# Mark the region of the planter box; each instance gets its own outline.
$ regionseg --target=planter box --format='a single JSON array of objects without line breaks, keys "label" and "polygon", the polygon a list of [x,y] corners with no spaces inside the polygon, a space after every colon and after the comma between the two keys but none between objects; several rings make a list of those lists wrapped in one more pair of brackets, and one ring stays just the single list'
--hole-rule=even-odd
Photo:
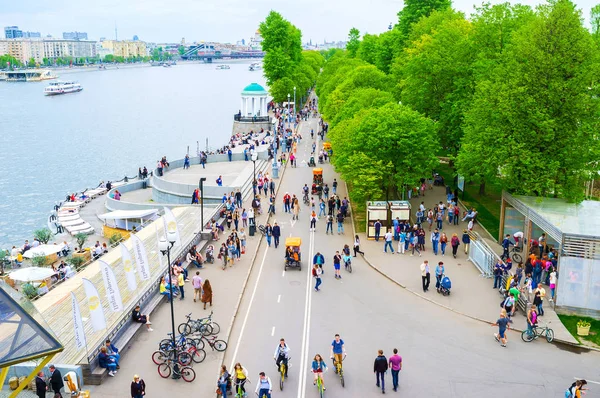
[{"label": "planter box", "polygon": [[577,335],[582,336],[587,336],[589,335],[590,327],[592,326],[583,327],[577,326]]},{"label": "planter box", "polygon": [[90,262],[91,256],[89,249],[83,252],[84,253],[75,252],[71,255],[74,257],[81,257],[85,259],[87,263],[89,260]]}]

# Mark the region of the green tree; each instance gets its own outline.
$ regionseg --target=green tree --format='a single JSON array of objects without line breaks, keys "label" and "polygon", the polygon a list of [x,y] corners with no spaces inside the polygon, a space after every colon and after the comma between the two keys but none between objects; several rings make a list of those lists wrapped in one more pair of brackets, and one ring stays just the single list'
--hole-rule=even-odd
[{"label": "green tree", "polygon": [[277,48],[281,48],[288,57],[295,63],[300,61],[302,56],[301,32],[288,21],[283,18],[277,11],[271,11],[265,20],[260,25],[259,30],[263,39],[261,44],[263,51],[267,53]]},{"label": "green tree", "polygon": [[360,33],[358,29],[354,27],[350,29],[348,37],[348,41],[346,45],[346,48],[350,57],[355,57],[360,46]]},{"label": "green tree", "polygon": [[373,65],[376,65],[376,54],[378,50],[379,40],[379,35],[365,34],[359,44],[359,47],[357,51],[357,56],[364,61]]},{"label": "green tree", "polygon": [[19,60],[12,56],[7,54],[3,55],[0,55],[0,69],[10,68],[11,69],[22,66],[22,64]]},{"label": "green tree", "polygon": [[412,25],[419,21],[423,17],[429,16],[433,11],[449,9],[451,6],[451,0],[404,0],[404,7],[398,14],[399,21],[395,28],[398,29],[403,37],[407,38],[411,31]]},{"label": "green tree", "polygon": [[592,30],[592,35],[593,33],[594,39],[598,42],[600,42],[600,4],[598,4],[591,9],[590,18],[590,23]]},{"label": "green tree", "polygon": [[28,62],[28,67],[33,68],[36,66],[36,62],[34,58],[32,57],[31,57]]},{"label": "green tree", "polygon": [[107,54],[104,58],[104,60],[103,61],[107,63],[112,63],[116,60],[115,59],[114,55],[110,54]]},{"label": "green tree", "polygon": [[[462,135],[463,114],[467,109],[473,93],[474,83],[472,73],[476,52],[472,44],[471,36],[473,28],[471,23],[452,10],[434,11],[430,17],[421,19],[415,26],[415,31],[429,31],[426,27],[431,26],[431,20],[435,21],[436,27],[413,41],[405,50],[405,57],[402,61],[401,73],[401,98],[402,102],[438,122],[437,126],[441,144],[451,155],[457,153]],[[442,14],[447,17],[440,20]]]},{"label": "green tree", "polygon": [[341,121],[353,118],[358,112],[364,109],[377,108],[389,103],[395,102],[393,95],[391,93],[374,88],[369,87],[354,89],[348,98],[341,105],[335,115],[327,119],[330,124],[330,127],[334,128]]},{"label": "green tree", "polygon": [[270,92],[275,102],[286,102],[288,98],[288,94],[293,95],[293,88],[295,85],[294,81],[287,77],[278,80],[273,83],[270,87]]},{"label": "green tree", "polygon": [[276,47],[266,53],[263,62],[263,71],[268,85],[271,86],[276,81],[285,77],[291,77],[293,71],[294,65],[292,61],[282,48]]},{"label": "green tree", "polygon": [[185,52],[186,51],[184,46],[182,45],[181,44],[178,48],[178,52],[181,57]]},{"label": "green tree", "polygon": [[466,114],[465,134],[457,162],[458,171],[470,178],[499,181],[505,189],[518,194],[562,197],[575,201],[582,200],[584,193],[584,183],[590,176],[598,172],[598,106],[595,82],[599,73],[597,48],[588,30],[583,27],[581,14],[570,0],[557,0],[538,11],[538,16],[513,34],[512,40],[502,59],[489,78],[478,83],[472,106]]},{"label": "green tree", "polygon": [[49,228],[43,228],[34,231],[33,235],[40,243],[45,244],[46,244],[52,239],[53,235]]}]

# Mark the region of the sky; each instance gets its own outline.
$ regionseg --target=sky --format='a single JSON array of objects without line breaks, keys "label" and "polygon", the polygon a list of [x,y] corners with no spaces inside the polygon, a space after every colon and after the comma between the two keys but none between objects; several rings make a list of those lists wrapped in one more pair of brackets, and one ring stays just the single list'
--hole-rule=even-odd
[{"label": "sky", "polygon": [[[257,0],[97,0],[87,1],[65,0],[22,0],[18,1],[0,0],[0,27],[16,25],[24,31],[38,31],[45,35],[50,34],[56,37],[62,37],[62,32],[73,31],[87,32],[90,40],[97,40],[101,37],[114,40],[116,24],[119,39],[132,39],[133,35],[138,35],[140,39],[149,42],[180,42],[183,37],[187,42],[210,41],[234,43],[242,39],[249,40],[272,8],[279,12],[303,32],[303,42],[317,42],[346,40],[349,29],[355,26],[362,33],[380,33],[386,30],[389,24],[397,22],[397,13],[403,6],[403,0],[313,0],[291,1]],[[468,15],[472,13],[474,4],[481,4],[481,0],[453,0],[454,8],[464,12]],[[590,9],[600,0],[576,0],[577,7],[581,8],[585,19],[589,18]],[[524,0],[520,3],[534,6],[543,0]],[[504,0],[490,0],[494,4]]]}]

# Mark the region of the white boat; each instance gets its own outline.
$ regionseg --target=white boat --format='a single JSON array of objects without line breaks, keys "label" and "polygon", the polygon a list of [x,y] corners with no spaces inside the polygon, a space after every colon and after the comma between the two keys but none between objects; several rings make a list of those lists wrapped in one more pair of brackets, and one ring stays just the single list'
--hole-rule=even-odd
[{"label": "white boat", "polygon": [[72,81],[57,81],[49,84],[44,90],[44,94],[48,96],[54,95],[58,95],[76,92],[82,91],[83,89],[80,84]]},{"label": "white boat", "polygon": [[261,63],[255,62],[250,65],[249,68],[250,71],[254,71],[262,69],[262,67]]},{"label": "white boat", "polygon": [[231,68],[229,67],[231,66],[227,65],[222,64],[224,65],[219,65],[215,68],[218,70],[227,70]]}]

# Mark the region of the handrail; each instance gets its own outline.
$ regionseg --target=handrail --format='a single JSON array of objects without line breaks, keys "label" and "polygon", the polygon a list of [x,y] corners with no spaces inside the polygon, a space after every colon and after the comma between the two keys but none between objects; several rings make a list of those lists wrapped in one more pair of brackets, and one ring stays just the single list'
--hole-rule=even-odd
[{"label": "handrail", "polygon": [[270,116],[243,116],[239,114],[234,114],[234,121],[249,122],[270,122]]}]

